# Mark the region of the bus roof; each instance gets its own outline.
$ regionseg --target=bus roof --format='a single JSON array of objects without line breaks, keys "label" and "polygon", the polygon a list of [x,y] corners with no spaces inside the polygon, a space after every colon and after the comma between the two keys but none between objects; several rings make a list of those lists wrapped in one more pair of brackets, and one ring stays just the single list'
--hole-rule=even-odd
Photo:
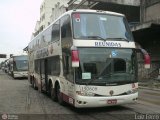
[{"label": "bus roof", "polygon": [[20,54],[18,55],[14,55],[11,57],[15,57],[24,56],[29,56],[26,54]]}]

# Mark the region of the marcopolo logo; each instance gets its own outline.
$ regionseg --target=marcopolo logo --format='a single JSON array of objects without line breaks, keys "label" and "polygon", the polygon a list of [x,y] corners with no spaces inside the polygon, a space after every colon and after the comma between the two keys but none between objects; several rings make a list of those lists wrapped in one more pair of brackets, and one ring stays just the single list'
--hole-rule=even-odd
[{"label": "marcopolo logo", "polygon": [[121,43],[115,42],[95,42],[95,46],[98,47],[121,47]]},{"label": "marcopolo logo", "polygon": [[7,120],[8,119],[8,115],[6,114],[2,114],[2,120]]}]

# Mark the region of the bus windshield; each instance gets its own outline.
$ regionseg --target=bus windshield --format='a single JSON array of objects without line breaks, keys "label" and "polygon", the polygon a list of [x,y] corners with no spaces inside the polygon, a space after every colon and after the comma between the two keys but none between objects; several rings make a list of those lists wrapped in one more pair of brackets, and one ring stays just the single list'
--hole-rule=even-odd
[{"label": "bus windshield", "polygon": [[76,67],[76,83],[79,84],[98,85],[119,85],[137,82],[136,73],[136,68],[135,57],[135,53],[133,49],[129,49],[101,48],[78,48],[79,53],[80,65],[77,69]]},{"label": "bus windshield", "polygon": [[16,56],[18,57],[14,57],[14,70],[19,71],[24,71],[28,70],[28,60],[27,56]]},{"label": "bus windshield", "polygon": [[112,39],[110,40],[114,39],[121,40],[133,41],[132,33],[131,32],[128,25],[126,20],[125,17],[121,16],[118,16],[106,14],[81,13],[74,13],[73,15],[72,13],[73,26],[74,34],[74,38],[77,39],[105,39],[103,40]]}]

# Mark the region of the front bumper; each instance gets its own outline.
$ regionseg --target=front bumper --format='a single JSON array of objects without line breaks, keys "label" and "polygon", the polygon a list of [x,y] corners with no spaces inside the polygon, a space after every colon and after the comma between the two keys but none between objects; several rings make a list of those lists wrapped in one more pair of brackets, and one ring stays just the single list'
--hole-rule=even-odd
[{"label": "front bumper", "polygon": [[27,78],[28,77],[28,73],[24,72],[20,73],[16,72],[14,74],[14,78],[18,78],[23,77]]},{"label": "front bumper", "polygon": [[[118,96],[104,97],[97,97],[81,96],[77,95],[76,99],[75,100],[75,107],[79,108],[88,107],[100,107],[109,106],[120,105],[130,103],[135,103],[137,100],[138,96],[138,92],[133,94],[127,95]],[[116,102],[110,103],[106,102],[109,100],[116,100]]]}]

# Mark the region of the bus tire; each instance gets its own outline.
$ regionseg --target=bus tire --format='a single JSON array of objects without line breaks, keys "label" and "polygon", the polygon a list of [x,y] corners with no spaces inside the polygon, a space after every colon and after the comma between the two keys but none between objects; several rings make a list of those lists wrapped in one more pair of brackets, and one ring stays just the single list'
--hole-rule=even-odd
[{"label": "bus tire", "polygon": [[14,72],[12,75],[13,79],[15,79]]},{"label": "bus tire", "polygon": [[61,91],[60,93],[60,88],[59,83],[56,87],[57,97],[58,102],[60,105],[64,105],[63,97]]},{"label": "bus tire", "polygon": [[31,87],[34,88],[34,80],[32,78],[31,83]]},{"label": "bus tire", "polygon": [[32,76],[30,76],[29,78],[29,82],[32,86]]},{"label": "bus tire", "polygon": [[54,88],[53,90],[53,86],[52,83],[50,83],[49,88],[49,95],[53,101],[57,101],[56,92]]},{"label": "bus tire", "polygon": [[35,80],[31,81],[33,82],[33,87],[36,91],[37,90],[39,89],[37,88]]}]

